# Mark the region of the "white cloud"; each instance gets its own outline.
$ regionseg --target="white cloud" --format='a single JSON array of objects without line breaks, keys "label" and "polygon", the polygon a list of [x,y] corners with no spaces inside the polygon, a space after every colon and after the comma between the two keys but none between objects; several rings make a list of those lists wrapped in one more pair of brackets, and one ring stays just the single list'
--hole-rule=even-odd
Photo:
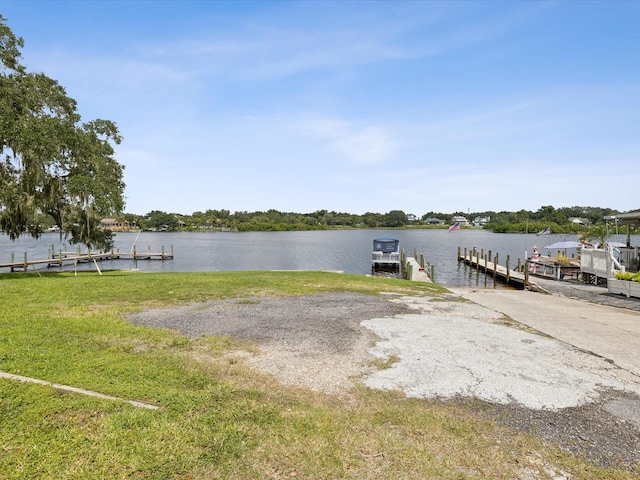
[{"label": "white cloud", "polygon": [[307,135],[313,136],[326,142],[327,148],[350,161],[360,163],[379,163],[391,160],[397,151],[397,145],[392,139],[388,129],[380,126],[370,125],[358,126],[346,121],[321,118],[302,122],[297,129]]},{"label": "white cloud", "polygon": [[[21,33],[26,39],[25,64],[58,80],[78,102],[83,118],[110,118],[118,124],[125,139],[117,158],[125,164],[128,202],[134,212],[156,209],[188,212],[208,208],[297,210],[331,208],[343,211],[385,211],[392,207],[418,214],[431,210],[538,208],[542,204],[573,202],[622,208],[636,199],[632,193],[623,193],[619,185],[637,185],[639,90],[633,55],[628,50],[631,34],[615,25],[617,35],[605,35],[614,24],[602,23],[603,6],[591,3],[580,18],[565,3],[383,2],[291,2],[261,3],[193,2],[187,7],[167,1],[143,19],[102,7],[98,34],[69,15],[68,4],[41,2],[37,11],[42,10],[40,24],[26,14]],[[601,27],[603,45],[593,44],[593,26]],[[564,31],[566,20],[577,24],[576,33]],[[93,12],[94,3],[84,2],[82,11]],[[58,14],[53,24],[46,16],[54,11]],[[638,23],[630,14],[627,29]]]}]

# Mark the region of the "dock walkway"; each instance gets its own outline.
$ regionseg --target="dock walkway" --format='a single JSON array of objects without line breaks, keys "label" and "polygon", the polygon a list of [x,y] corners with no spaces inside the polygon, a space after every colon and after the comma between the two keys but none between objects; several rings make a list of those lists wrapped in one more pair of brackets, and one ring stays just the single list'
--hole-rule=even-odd
[{"label": "dock walkway", "polygon": [[[463,254],[459,248],[458,253],[458,261],[461,261],[472,267],[484,272],[487,276],[492,276],[508,284],[520,289],[536,287],[536,284],[530,278],[526,269],[522,268],[516,270],[509,268],[509,260],[507,260],[507,266],[502,266],[497,262],[493,261],[489,261],[488,256],[479,254],[473,251],[469,252],[465,249]],[[497,256],[494,258],[497,260]]]},{"label": "dock walkway", "polygon": [[407,257],[406,259],[405,268],[407,272],[407,279],[412,281],[427,282],[431,283],[432,281],[431,277],[414,257]]},{"label": "dock walkway", "polygon": [[45,266],[48,268],[56,268],[83,263],[118,260],[169,260],[174,258],[173,247],[167,253],[163,246],[161,252],[138,252],[134,249],[128,253],[123,253],[119,251],[101,252],[60,252],[46,259],[29,260],[25,252],[23,260],[17,261],[13,258],[8,262],[0,263],[0,269],[7,268],[12,272],[17,271],[26,271],[30,268],[37,270],[37,266]]}]

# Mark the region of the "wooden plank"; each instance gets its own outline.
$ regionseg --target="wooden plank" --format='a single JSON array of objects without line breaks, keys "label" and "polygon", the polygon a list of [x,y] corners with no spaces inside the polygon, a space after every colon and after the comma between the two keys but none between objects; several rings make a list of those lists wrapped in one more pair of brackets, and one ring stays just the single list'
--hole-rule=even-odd
[{"label": "wooden plank", "polygon": [[488,275],[492,275],[506,282],[507,283],[516,285],[522,288],[526,287],[525,277],[523,273],[508,269],[506,267],[487,260],[483,259],[476,255],[468,254],[464,255],[459,255],[458,260],[464,262],[472,267],[480,270]]},{"label": "wooden plank", "polygon": [[162,252],[131,253],[109,252],[94,253],[86,252],[61,252],[57,255],[51,258],[43,259],[0,263],[0,268],[10,268],[12,272],[16,269],[27,269],[32,266],[45,265],[52,267],[57,267],[74,263],[87,263],[95,261],[118,260],[170,260],[174,258],[173,248],[170,253]]}]

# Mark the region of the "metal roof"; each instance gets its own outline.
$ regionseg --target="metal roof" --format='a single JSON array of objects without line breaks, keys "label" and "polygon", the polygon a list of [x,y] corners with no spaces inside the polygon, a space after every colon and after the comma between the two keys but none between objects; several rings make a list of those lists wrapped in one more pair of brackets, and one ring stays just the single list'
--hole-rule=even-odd
[{"label": "metal roof", "polygon": [[632,212],[614,215],[606,216],[603,218],[606,220],[611,220],[615,221],[619,225],[640,224],[640,211],[635,211],[637,212]]}]

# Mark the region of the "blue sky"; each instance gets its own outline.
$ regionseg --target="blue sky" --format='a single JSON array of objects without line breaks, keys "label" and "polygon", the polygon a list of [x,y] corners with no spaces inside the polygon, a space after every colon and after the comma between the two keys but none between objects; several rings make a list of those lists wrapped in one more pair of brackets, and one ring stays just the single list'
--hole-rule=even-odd
[{"label": "blue sky", "polygon": [[273,209],[306,213],[322,209],[361,214],[399,210],[419,216],[427,212],[538,210],[542,205],[610,207],[624,212],[640,207],[640,1],[481,2],[461,1],[95,1],[1,1],[0,11],[14,32],[25,39],[23,61],[31,71],[41,71],[60,82],[77,102],[84,121],[102,117],[117,122],[125,141],[117,148],[117,160],[125,166],[126,212],[140,214],[155,210],[188,214],[204,210],[259,211]]}]

